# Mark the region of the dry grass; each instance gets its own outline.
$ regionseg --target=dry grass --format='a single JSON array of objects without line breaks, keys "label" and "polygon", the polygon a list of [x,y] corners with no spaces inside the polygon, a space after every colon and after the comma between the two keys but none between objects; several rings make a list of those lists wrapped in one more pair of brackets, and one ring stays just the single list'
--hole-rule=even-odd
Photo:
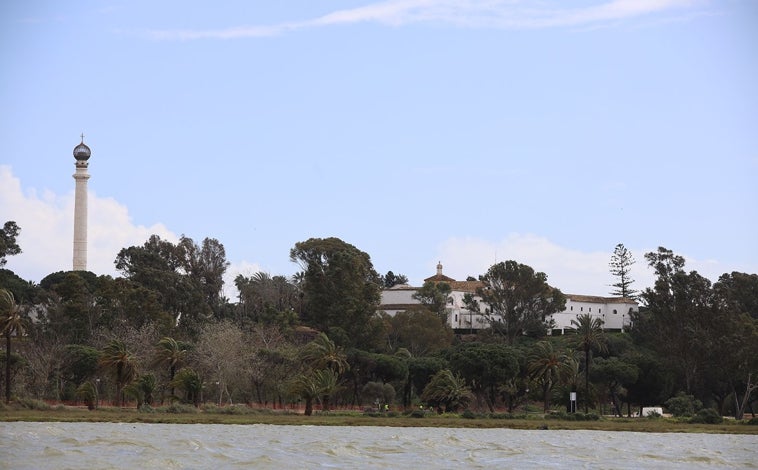
[{"label": "dry grass", "polygon": [[65,422],[98,422],[208,424],[256,424],[295,425],[354,426],[433,427],[454,428],[496,428],[521,429],[628,431],[632,432],[758,434],[758,427],[729,420],[717,425],[692,424],[671,419],[627,419],[607,418],[594,421],[570,421],[549,419],[536,415],[518,419],[464,418],[453,415],[434,415],[417,418],[406,416],[368,416],[355,412],[336,412],[332,414],[317,414],[309,417],[299,414],[266,410],[242,410],[232,413],[215,410],[195,412],[167,412],[159,409],[151,412],[141,412],[133,409],[106,408],[90,411],[85,409],[69,407],[60,407],[47,410],[33,410],[11,406],[0,410],[0,421]]}]

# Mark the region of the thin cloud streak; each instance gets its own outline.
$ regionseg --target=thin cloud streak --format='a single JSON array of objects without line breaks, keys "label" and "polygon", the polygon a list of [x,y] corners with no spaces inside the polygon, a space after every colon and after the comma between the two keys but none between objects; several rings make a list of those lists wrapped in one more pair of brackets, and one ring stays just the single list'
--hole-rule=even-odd
[{"label": "thin cloud streak", "polygon": [[418,23],[446,24],[464,28],[484,28],[516,30],[599,26],[607,23],[633,19],[653,14],[683,9],[701,3],[706,0],[613,0],[594,6],[574,9],[550,8],[544,2],[512,0],[390,0],[355,8],[340,10],[309,20],[281,23],[273,25],[260,25],[233,27],[216,30],[159,30],[147,32],[150,38],[160,40],[232,39],[269,37],[310,28],[361,23],[373,23],[396,27]]}]

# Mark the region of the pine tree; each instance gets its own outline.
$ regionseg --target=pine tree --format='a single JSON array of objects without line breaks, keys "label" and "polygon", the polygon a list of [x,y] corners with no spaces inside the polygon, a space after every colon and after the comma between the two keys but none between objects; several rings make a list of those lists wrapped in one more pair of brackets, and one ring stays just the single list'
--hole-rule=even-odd
[{"label": "pine tree", "polygon": [[635,281],[630,277],[631,267],[635,262],[633,255],[623,244],[618,244],[615,248],[609,264],[610,268],[610,273],[618,278],[618,282],[611,285],[614,289],[611,291],[611,295],[618,296],[631,299],[635,299],[638,291],[631,289],[631,285]]}]

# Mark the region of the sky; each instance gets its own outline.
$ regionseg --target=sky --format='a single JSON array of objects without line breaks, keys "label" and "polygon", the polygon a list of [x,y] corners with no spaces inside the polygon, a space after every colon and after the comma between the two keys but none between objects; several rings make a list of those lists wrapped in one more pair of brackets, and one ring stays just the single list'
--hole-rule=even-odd
[{"label": "sky", "polygon": [[51,272],[72,269],[74,147],[83,139],[90,148],[88,270],[118,276],[113,263],[119,249],[144,243],[152,233],[169,240],[215,238],[224,245],[229,263],[227,287],[237,274],[292,275],[301,268],[288,258],[291,247],[312,237],[337,237],[369,254],[378,273],[405,274],[418,287],[441,261],[446,275],[460,280],[482,274],[494,263],[512,259],[546,273],[550,284],[569,294],[608,295],[614,279],[607,268],[614,247],[621,242],[634,254],[633,288],[651,287],[654,277],[643,256],[662,245],[687,259],[686,267],[714,280],[727,271],[758,273],[758,2],[751,0],[421,0],[160,1],[88,0],[72,2],[10,0],[0,3],[0,140],[9,147],[0,158],[0,223],[13,219],[21,228],[22,254],[8,258],[6,268],[35,283]]}]

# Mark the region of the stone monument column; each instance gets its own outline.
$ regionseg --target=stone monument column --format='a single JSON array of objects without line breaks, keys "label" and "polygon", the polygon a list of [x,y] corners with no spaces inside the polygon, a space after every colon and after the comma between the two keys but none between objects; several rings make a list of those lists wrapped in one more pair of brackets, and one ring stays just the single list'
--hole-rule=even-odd
[{"label": "stone monument column", "polygon": [[87,271],[87,183],[90,176],[87,171],[88,167],[88,160],[91,154],[90,148],[83,143],[83,134],[81,143],[74,148],[73,154],[76,160],[75,165],[76,171],[73,177],[75,181],[74,237],[73,244],[73,271]]}]

